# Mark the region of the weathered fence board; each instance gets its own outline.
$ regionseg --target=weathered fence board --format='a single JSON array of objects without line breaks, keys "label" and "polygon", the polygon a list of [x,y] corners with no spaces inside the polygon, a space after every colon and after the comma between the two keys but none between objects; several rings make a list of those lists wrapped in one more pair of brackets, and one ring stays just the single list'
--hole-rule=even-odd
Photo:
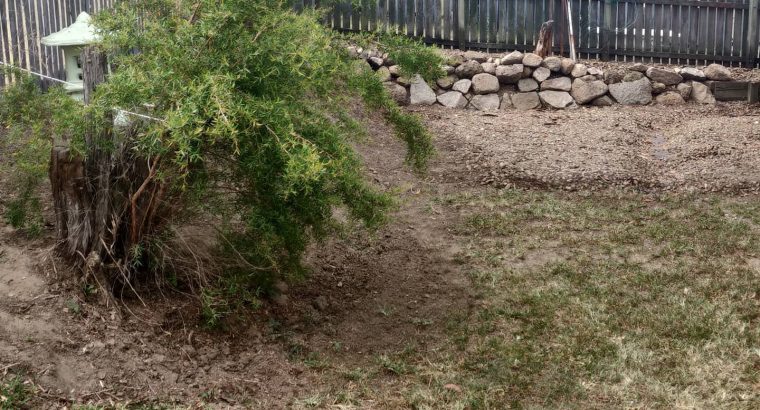
[{"label": "weathered fence board", "polygon": [[[0,61],[49,76],[60,79],[64,78],[63,53],[56,47],[48,47],[41,44],[40,39],[73,23],[78,15],[83,11],[93,14],[112,6],[118,0],[0,0]],[[0,74],[0,84],[6,84],[11,80]]]},{"label": "weathered fence board", "polygon": [[[622,61],[642,61],[656,63],[695,64],[718,62],[730,65],[756,66],[759,57],[758,0],[569,0],[576,49],[580,58],[607,58]],[[444,46],[494,51],[515,50],[530,50],[534,47],[538,31],[543,21],[554,20],[554,51],[565,55],[569,53],[568,22],[561,0],[361,0],[362,7],[350,9],[349,17],[337,18],[335,13],[325,23],[338,30],[387,30],[417,37],[428,43]],[[313,0],[301,0],[297,8],[313,5]]]}]

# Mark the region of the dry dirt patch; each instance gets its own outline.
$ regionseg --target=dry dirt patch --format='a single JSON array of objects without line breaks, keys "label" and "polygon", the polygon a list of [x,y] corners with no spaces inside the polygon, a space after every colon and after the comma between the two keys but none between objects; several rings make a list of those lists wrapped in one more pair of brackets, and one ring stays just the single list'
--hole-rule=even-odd
[{"label": "dry dirt patch", "polygon": [[601,108],[587,107],[565,111],[518,112],[513,110],[487,114],[474,111],[454,111],[439,107],[414,108],[425,118],[427,124],[439,138],[458,140],[468,148],[460,150],[464,169],[476,174],[480,183],[498,186],[540,186],[571,190],[628,187],[642,191],[713,192],[757,192],[760,187],[760,161],[756,153],[760,151],[760,113],[757,107],[736,103],[710,107],[691,105],[676,107],[647,106],[643,107],[618,106]]}]

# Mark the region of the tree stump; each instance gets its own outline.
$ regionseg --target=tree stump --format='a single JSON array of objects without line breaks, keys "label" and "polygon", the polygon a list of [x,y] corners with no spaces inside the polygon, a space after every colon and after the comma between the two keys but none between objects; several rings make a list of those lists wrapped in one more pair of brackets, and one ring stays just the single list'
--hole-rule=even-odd
[{"label": "tree stump", "polygon": [[553,40],[553,19],[548,21],[544,22],[541,26],[536,47],[534,53],[544,58],[551,52]]}]

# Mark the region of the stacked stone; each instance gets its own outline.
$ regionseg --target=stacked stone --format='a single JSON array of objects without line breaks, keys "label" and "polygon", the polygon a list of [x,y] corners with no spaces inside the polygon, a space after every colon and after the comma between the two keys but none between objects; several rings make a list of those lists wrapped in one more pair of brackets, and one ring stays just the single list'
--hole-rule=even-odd
[{"label": "stacked stone", "polygon": [[398,67],[380,52],[349,47],[349,52],[354,56],[365,60],[381,79],[392,97],[400,104],[427,105],[439,104],[451,108],[463,108],[487,111],[506,109],[530,110],[543,107],[555,109],[575,108],[580,105],[609,106],[617,103],[625,105],[643,105],[653,103],[664,105],[682,104],[688,101],[705,104],[715,104],[715,99],[709,87],[711,81],[732,81],[731,72],[720,64],[712,64],[703,70],[694,67],[672,68],[651,67],[638,63],[605,71],[595,67],[575,62],[570,59],[553,56],[542,58],[535,54],[515,51],[500,57],[493,57],[481,52],[469,51],[450,56],[443,68],[447,75],[429,86],[421,77],[403,78]]}]

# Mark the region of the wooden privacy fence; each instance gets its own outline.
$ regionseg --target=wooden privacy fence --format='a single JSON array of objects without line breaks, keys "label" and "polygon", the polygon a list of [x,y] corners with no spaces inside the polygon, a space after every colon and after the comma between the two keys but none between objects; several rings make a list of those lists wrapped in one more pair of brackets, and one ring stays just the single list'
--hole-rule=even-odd
[{"label": "wooden privacy fence", "polygon": [[[63,63],[63,52],[56,47],[46,47],[39,42],[41,38],[58,31],[72,24],[82,11],[92,14],[112,6],[117,0],[0,0],[0,61],[52,77],[61,79],[65,78]],[[5,84],[8,80],[0,74],[0,84]]]},{"label": "wooden privacy fence", "polygon": [[[716,61],[729,65],[755,66],[758,60],[758,0],[569,0],[576,49],[581,58],[590,58],[682,64],[696,64]],[[326,24],[339,30],[366,31],[381,29],[421,38],[428,43],[463,49],[480,49],[492,51],[517,50],[533,50],[541,23],[554,19],[554,51],[567,55],[569,49],[568,22],[562,0],[357,0],[335,6],[326,17]],[[319,6],[319,0],[299,0],[295,8]]]}]

